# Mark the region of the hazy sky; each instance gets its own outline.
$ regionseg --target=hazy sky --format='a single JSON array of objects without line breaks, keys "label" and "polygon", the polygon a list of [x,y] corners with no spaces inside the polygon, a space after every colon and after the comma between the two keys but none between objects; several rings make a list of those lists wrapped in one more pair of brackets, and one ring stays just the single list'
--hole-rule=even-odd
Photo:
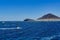
[{"label": "hazy sky", "polygon": [[60,16],[60,0],[0,0],[0,21],[14,21],[12,20],[17,21],[18,21],[22,20],[26,18],[30,18],[35,19],[42,16],[43,15],[49,13],[56,14],[54,15]]}]

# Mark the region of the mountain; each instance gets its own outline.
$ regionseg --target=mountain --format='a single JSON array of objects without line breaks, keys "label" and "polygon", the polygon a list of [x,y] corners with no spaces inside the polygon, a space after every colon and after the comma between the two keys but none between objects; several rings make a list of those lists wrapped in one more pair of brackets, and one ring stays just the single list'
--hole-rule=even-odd
[{"label": "mountain", "polygon": [[43,15],[43,16],[36,19],[37,20],[26,18],[28,19],[23,20],[26,21],[60,21],[60,17],[57,16],[51,13],[47,13],[49,14]]},{"label": "mountain", "polygon": [[47,14],[39,18],[38,19],[38,20],[43,19],[60,19],[60,17],[57,16],[50,13]]}]

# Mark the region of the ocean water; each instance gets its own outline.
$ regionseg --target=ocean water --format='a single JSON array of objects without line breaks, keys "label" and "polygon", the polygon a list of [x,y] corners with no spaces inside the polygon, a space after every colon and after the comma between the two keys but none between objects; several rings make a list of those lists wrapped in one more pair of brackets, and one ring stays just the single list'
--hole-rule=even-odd
[{"label": "ocean water", "polygon": [[[30,22],[18,21],[3,21],[5,22],[1,21],[0,20],[0,40],[60,40],[60,21],[53,21],[47,22],[49,21],[43,22],[44,21],[39,22],[39,21],[34,22]],[[1,29],[2,28],[17,28],[15,27],[20,27],[22,29],[3,29],[5,30]]]}]

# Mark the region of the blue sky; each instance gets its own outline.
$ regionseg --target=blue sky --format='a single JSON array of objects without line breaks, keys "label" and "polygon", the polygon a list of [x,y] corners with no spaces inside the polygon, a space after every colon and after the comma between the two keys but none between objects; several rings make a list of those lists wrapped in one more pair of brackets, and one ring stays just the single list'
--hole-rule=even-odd
[{"label": "blue sky", "polygon": [[25,19],[26,18],[36,19],[40,17],[45,14],[50,13],[54,14],[58,16],[60,16],[60,0],[0,0],[0,21],[20,21]]}]

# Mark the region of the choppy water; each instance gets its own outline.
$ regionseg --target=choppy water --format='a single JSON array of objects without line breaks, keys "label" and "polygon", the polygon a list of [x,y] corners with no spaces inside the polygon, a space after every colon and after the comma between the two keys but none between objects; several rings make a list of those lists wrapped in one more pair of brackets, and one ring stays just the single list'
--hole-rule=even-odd
[{"label": "choppy water", "polygon": [[58,21],[52,22],[28,22],[14,21],[8,21],[2,22],[1,20],[0,24],[0,28],[13,28],[20,27],[22,29],[13,29],[7,30],[9,29],[5,30],[0,30],[0,40],[60,40],[60,21],[56,22]]}]

